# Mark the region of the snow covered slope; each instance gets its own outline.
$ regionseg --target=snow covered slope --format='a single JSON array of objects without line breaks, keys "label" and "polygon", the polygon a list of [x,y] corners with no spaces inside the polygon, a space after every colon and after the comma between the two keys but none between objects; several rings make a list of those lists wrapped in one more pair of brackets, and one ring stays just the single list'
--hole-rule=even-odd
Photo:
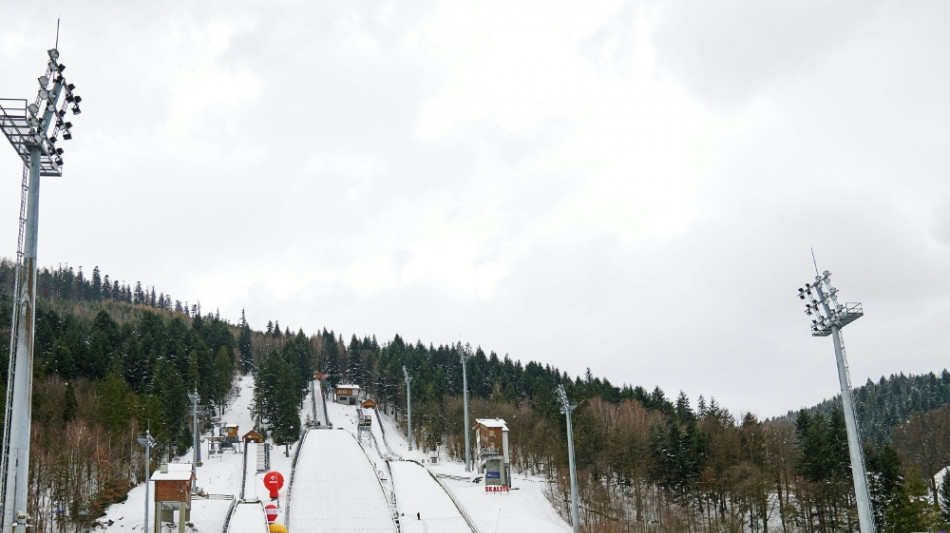
[{"label": "snow covered slope", "polygon": [[391,461],[390,466],[392,472],[397,504],[401,517],[401,533],[411,533],[433,531],[448,533],[471,533],[472,529],[468,525],[458,509],[448,495],[423,466],[417,463],[408,461]]},{"label": "snow covered slope", "polygon": [[317,429],[308,431],[300,451],[288,500],[288,528],[296,533],[337,532],[393,532],[397,531],[390,507],[373,467],[353,435],[345,430]]},{"label": "snow covered slope", "polygon": [[227,533],[268,533],[268,524],[263,505],[260,501],[250,503],[240,503],[235,508],[228,525]]}]

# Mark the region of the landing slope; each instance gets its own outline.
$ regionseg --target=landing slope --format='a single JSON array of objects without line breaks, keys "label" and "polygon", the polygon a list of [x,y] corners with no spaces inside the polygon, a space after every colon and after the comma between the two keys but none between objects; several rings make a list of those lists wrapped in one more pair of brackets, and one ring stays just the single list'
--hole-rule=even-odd
[{"label": "landing slope", "polygon": [[300,451],[289,496],[288,528],[296,533],[363,532],[397,532],[388,502],[373,468],[353,435],[343,430],[318,429],[309,431]]}]

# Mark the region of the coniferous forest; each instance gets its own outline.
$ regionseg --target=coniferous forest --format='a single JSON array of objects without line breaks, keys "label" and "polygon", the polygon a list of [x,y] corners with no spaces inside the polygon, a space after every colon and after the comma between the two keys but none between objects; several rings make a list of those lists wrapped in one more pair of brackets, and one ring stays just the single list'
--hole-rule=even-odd
[{"label": "coniferous forest", "polygon": [[[382,342],[371,336],[346,339],[332,331],[282,328],[277,317],[262,331],[252,331],[242,315],[237,325],[139,282],[132,286],[112,280],[94,267],[91,276],[67,267],[41,270],[38,279],[30,484],[36,529],[54,531],[57,513],[78,524],[91,524],[109,504],[122,500],[133,485],[142,481],[142,449],[135,439],[148,428],[159,443],[152,456],[155,463],[186,451],[191,443],[189,391],[197,390],[207,422],[227,400],[235,373],[255,373],[257,384],[253,409],[260,425],[279,444],[295,442],[300,432],[299,407],[314,371],[326,375],[328,387],[340,382],[356,383],[399,421],[404,421],[406,392],[402,366],[412,375],[414,440],[428,447],[443,446],[452,458],[464,459],[461,350],[472,350],[467,367],[471,417],[500,417],[509,423],[512,466],[517,472],[544,475],[550,480],[548,496],[563,515],[568,515],[569,495],[565,424],[554,390],[561,383],[578,409],[572,414],[584,531],[732,531],[833,532],[858,530],[843,416],[836,398],[776,419],[761,420],[748,413],[731,413],[712,398],[699,397],[694,405],[685,392],[616,384],[590,373],[574,377],[541,362],[527,362],[458,344],[433,346],[396,337]],[[935,484],[934,475],[950,463],[950,372],[883,377],[854,390],[878,529],[886,532],[936,531],[950,524],[950,484]],[[9,338],[13,264],[0,261],[0,333]],[[7,353],[2,352],[0,387],[6,387]]]}]

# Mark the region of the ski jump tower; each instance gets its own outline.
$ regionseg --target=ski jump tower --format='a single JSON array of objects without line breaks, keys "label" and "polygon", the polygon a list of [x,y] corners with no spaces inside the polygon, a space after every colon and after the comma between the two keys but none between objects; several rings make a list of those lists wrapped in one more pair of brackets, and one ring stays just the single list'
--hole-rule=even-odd
[{"label": "ski jump tower", "polygon": [[25,533],[30,519],[27,508],[31,421],[31,403],[37,266],[36,261],[40,177],[62,176],[63,150],[56,141],[71,139],[71,122],[66,121],[66,108],[71,106],[73,116],[80,114],[81,97],[74,94],[75,86],[67,81],[63,74],[65,66],[59,62],[59,51],[55,48],[49,50],[46,72],[38,78],[39,90],[32,104],[25,99],[0,99],[0,129],[24,162],[21,192],[21,202],[13,303],[9,364],[2,449],[0,456],[0,501],[3,533]]}]

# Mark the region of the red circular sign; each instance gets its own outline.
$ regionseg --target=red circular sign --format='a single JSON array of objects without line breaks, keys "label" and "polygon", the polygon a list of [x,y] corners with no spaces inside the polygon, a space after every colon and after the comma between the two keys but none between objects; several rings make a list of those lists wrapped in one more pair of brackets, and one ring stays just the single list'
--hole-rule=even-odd
[{"label": "red circular sign", "polygon": [[272,504],[265,506],[265,511],[267,519],[269,523],[273,523],[277,519],[278,513],[278,509],[276,505]]},{"label": "red circular sign", "polygon": [[270,498],[274,499],[278,497],[278,491],[283,486],[284,478],[278,471],[271,471],[264,475],[263,483],[270,493]]}]

